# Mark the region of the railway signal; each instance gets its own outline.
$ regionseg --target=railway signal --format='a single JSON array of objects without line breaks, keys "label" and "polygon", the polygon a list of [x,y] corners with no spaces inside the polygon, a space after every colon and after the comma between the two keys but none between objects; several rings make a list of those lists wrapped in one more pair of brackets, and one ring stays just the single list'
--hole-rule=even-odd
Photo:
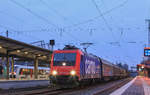
[{"label": "railway signal", "polygon": [[52,52],[53,51],[53,47],[55,44],[55,40],[50,40],[50,44],[52,48]]}]

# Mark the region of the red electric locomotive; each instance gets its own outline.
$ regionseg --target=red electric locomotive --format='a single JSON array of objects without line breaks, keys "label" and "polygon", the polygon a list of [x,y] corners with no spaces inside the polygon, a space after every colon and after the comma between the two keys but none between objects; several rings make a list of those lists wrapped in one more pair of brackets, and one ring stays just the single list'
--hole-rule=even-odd
[{"label": "red electric locomotive", "polygon": [[87,81],[95,79],[99,79],[101,78],[101,74],[102,70],[100,69],[101,67],[101,63],[98,57],[91,55],[88,54],[83,52],[79,49],[78,48],[70,49],[67,48],[67,49],[62,50],[58,50],[54,51],[52,55],[51,68],[50,77],[51,83],[61,86],[67,85],[67,84],[72,86],[75,85],[75,86],[80,84],[81,82],[86,80]]},{"label": "red electric locomotive", "polygon": [[78,81],[80,80],[80,61],[82,52],[80,50],[76,49],[77,50],[58,50],[54,51],[54,52],[52,56],[51,67],[50,78],[53,84],[61,85],[60,84],[63,86],[65,83],[65,85],[69,84],[67,85],[71,84],[71,86],[74,84],[78,85]]},{"label": "red electric locomotive", "polygon": [[[116,66],[111,64],[111,63],[100,58],[94,55],[86,53],[87,52],[82,52],[80,49],[76,48],[71,49],[69,48],[65,48],[62,50],[57,50],[53,52],[52,56],[51,65],[50,78],[50,82],[53,84],[65,87],[71,86],[76,86],[84,82],[89,83],[87,82],[99,81],[103,79],[109,80],[115,77],[116,77],[120,78],[118,77],[125,76],[121,74],[123,73],[119,73],[120,70],[124,70]],[[118,71],[116,74],[115,71]]]}]

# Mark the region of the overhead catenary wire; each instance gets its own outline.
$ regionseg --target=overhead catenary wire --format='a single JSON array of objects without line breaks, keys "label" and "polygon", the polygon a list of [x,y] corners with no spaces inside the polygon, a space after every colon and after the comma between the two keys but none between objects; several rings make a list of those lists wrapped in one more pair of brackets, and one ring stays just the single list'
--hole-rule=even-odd
[{"label": "overhead catenary wire", "polygon": [[[76,26],[82,25],[82,24],[85,24],[92,21],[94,21],[96,19],[100,18],[101,16],[96,16],[96,17],[87,20],[70,26],[67,26],[63,28],[71,28],[71,27],[76,27]],[[114,7],[109,10],[103,13],[105,15],[108,14],[115,10],[119,9],[120,7],[123,7],[128,2],[128,0],[126,0],[124,2],[116,6],[116,7]],[[18,3],[16,1],[13,0],[10,0],[11,2],[17,3],[17,5],[19,5],[19,6],[23,6]],[[57,10],[54,9],[53,7],[54,11],[56,11],[57,13],[61,15]],[[15,17],[13,15],[14,19],[17,19],[18,17]],[[26,10],[30,10],[31,11],[29,8],[25,8]],[[31,15],[33,12],[31,12]],[[35,14],[32,14],[35,15]],[[42,0],[43,1],[43,0]],[[46,2],[45,2],[46,3]],[[50,6],[49,6],[50,7]],[[35,13],[35,12],[34,13]],[[65,18],[64,18],[65,19]],[[19,21],[19,20],[18,20]],[[20,21],[21,21],[21,20]]]},{"label": "overhead catenary wire", "polygon": [[77,40],[79,39],[75,37],[76,41]]},{"label": "overhead catenary wire", "polygon": [[43,0],[39,0],[42,4],[50,10],[52,11],[64,20],[66,21],[66,19],[69,23],[73,23],[73,22],[69,20],[57,10],[52,7],[49,5],[48,4],[48,3]]},{"label": "overhead catenary wire", "polygon": [[91,0],[92,2],[95,6],[99,14],[102,18],[106,25],[108,29],[111,33],[115,40],[115,37],[113,33],[112,29],[105,18],[101,10],[98,6],[96,2],[94,1],[96,0]]},{"label": "overhead catenary wire", "polygon": [[100,0],[101,2],[105,7],[106,8],[107,8],[106,4],[104,0]]},{"label": "overhead catenary wire", "polygon": [[[43,4],[48,8],[53,11],[58,15],[65,20],[66,20],[66,16],[65,18],[62,14],[59,13],[61,12],[59,12],[53,8],[48,5],[44,0],[41,0],[39,1]],[[112,31],[111,27],[109,27],[107,21],[106,23],[110,31]],[[77,26],[75,24],[70,21],[69,21],[73,26]],[[120,4],[122,5],[126,3],[127,2],[123,2],[123,4]],[[115,7],[111,9],[117,8]],[[113,32],[112,35],[114,35]],[[102,14],[101,16],[103,16]],[[67,28],[66,26],[65,28]],[[103,1],[103,3],[104,3],[104,2]],[[119,6],[120,6],[121,5],[119,5]],[[105,19],[105,21],[106,21],[106,20]],[[79,28],[80,28],[80,27],[79,26]],[[62,36],[62,33],[61,34]]]},{"label": "overhead catenary wire", "polygon": [[[34,13],[32,12],[34,11],[29,10],[26,8],[25,9],[27,10],[31,13],[37,16],[37,17],[41,17],[42,16],[38,16]],[[77,38],[74,39],[79,40]]]},{"label": "overhead catenary wire", "polygon": [[[47,22],[48,20],[37,14],[28,8],[27,8],[21,4],[13,0],[10,1],[25,9],[32,14],[37,17]],[[53,24],[52,24],[52,25],[56,26]]]},{"label": "overhead catenary wire", "polygon": [[[103,16],[107,14],[108,13],[112,12],[112,11],[121,7],[127,3],[129,1],[127,0],[125,1],[119,5],[103,13],[103,15],[98,16],[92,19],[90,19],[84,22],[80,23],[79,23],[73,26],[75,27],[79,25],[93,21],[94,19],[98,19],[98,18]],[[108,26],[108,28],[111,32],[112,31],[111,27]],[[71,26],[66,26],[68,27],[64,27],[67,28],[71,28]],[[112,35],[114,35],[113,32]],[[108,25],[108,24],[107,23],[107,25]]]},{"label": "overhead catenary wire", "polygon": [[[50,6],[43,0],[39,0],[42,4],[50,10],[51,10],[64,20],[66,21],[66,20],[73,25],[75,24],[73,22],[69,20],[58,11]],[[64,32],[64,28],[60,28],[59,31],[60,29],[60,36],[62,36],[62,32]],[[70,33],[69,34],[70,36]]]},{"label": "overhead catenary wire", "polygon": [[[52,10],[54,13],[57,14],[59,17],[61,17],[64,21],[68,21],[70,25],[71,24],[72,26],[75,26],[75,23],[72,21],[68,19],[62,14],[59,11],[52,7],[48,3],[43,0],[40,0],[40,1],[44,6],[47,7],[49,10]],[[72,35],[68,32],[67,31],[63,31],[63,34],[64,32],[67,32],[66,34]],[[60,31],[60,35],[62,35],[62,31]],[[63,28],[63,29],[66,29],[66,27]],[[77,28],[81,29],[80,27]],[[76,39],[76,37],[74,37]],[[62,29],[61,29],[62,30]]]},{"label": "overhead catenary wire", "polygon": [[[67,26],[63,28],[66,28],[76,27],[80,25],[86,24],[95,20],[96,20],[101,17],[101,15],[97,15],[99,16],[96,16],[92,18],[78,23],[73,26]],[[116,10],[124,6],[128,1],[129,0],[125,0],[124,2],[106,11],[101,14],[106,15],[114,11],[115,10]]]},{"label": "overhead catenary wire", "polygon": [[[101,12],[101,11],[98,7],[98,6],[94,0],[93,1],[93,2],[97,9],[100,14],[105,22],[109,30],[112,31],[107,22],[107,21]],[[121,37],[122,35],[124,33],[121,33]]]},{"label": "overhead catenary wire", "polygon": [[[112,29],[109,25],[107,21],[102,13],[101,9],[100,9],[95,1],[96,0],[92,0],[92,1],[100,15],[104,21],[109,30],[112,34],[112,35],[114,38],[115,39],[114,35],[112,31]],[[121,36],[122,36],[122,35],[121,34]],[[119,45],[120,47],[120,44]],[[121,50],[121,49],[120,48],[120,50]],[[123,52],[124,54],[124,51]]]},{"label": "overhead catenary wire", "polygon": [[[41,20],[45,22],[49,25],[54,27],[59,28],[59,27],[50,21],[46,18],[40,15],[28,8],[22,4],[14,0],[8,0],[11,2],[24,9],[31,14]],[[52,30],[52,32],[53,32],[53,31]]]},{"label": "overhead catenary wire", "polygon": [[[35,12],[31,10],[23,5],[14,0],[10,0],[11,2],[19,6],[20,7],[21,7],[33,15],[42,20],[46,22],[47,22],[47,24],[51,25],[57,28],[60,28],[54,24],[47,19],[39,15]],[[73,38],[77,38],[75,37],[71,35],[70,35],[69,31],[67,34],[73,37]]]},{"label": "overhead catenary wire", "polygon": [[[47,22],[48,20],[39,15],[28,8],[27,8],[21,4],[13,0],[9,0],[12,2],[23,8],[35,16],[42,19]],[[116,9],[119,9],[117,8],[121,7],[126,3],[127,3],[128,0],[125,1],[119,5],[103,13],[103,15],[105,15]],[[102,16],[97,16],[93,18],[86,21],[84,21],[81,23],[76,24],[73,26],[77,26],[82,24],[87,23],[91,21],[100,17]],[[70,26],[66,27],[63,28],[69,28]],[[43,1],[42,0],[42,2],[43,2]],[[55,26],[55,25],[54,24],[54,26]]]},{"label": "overhead catenary wire", "polygon": [[[17,34],[18,35],[22,34],[31,38],[33,38],[37,40],[42,40],[40,38],[30,35],[24,34],[23,32],[19,31],[16,30],[10,27],[2,25],[0,25],[0,29],[1,28],[5,29],[9,31],[9,33],[14,34],[13,31],[14,32]],[[11,32],[12,30],[13,32]]]},{"label": "overhead catenary wire", "polygon": [[[65,20],[68,20],[70,24],[71,23],[73,25],[75,24],[73,22],[67,19],[66,19],[66,17],[61,14],[60,14],[61,13],[54,9],[54,8],[51,7],[47,3],[42,0],[40,0],[41,3],[44,4],[48,9],[50,9],[55,12],[57,15],[60,16],[60,17]],[[67,32],[66,34],[72,37],[73,39],[75,39],[75,41],[79,41],[81,43],[81,40],[74,36],[70,32],[64,31],[63,32]],[[62,31],[61,32],[62,32]]]},{"label": "overhead catenary wire", "polygon": [[54,27],[58,27],[58,26],[54,24],[44,17],[38,14],[30,9],[26,7],[22,4],[14,0],[8,0],[11,2],[24,9],[34,16],[42,20],[48,24]]}]

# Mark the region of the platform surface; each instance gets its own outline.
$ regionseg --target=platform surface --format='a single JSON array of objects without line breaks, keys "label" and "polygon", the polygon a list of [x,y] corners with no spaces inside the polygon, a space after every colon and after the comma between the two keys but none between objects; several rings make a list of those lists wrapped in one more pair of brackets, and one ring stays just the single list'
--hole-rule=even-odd
[{"label": "platform surface", "polygon": [[131,81],[122,87],[118,89],[109,95],[150,95],[150,79],[149,78],[137,76],[138,77],[136,77]]}]

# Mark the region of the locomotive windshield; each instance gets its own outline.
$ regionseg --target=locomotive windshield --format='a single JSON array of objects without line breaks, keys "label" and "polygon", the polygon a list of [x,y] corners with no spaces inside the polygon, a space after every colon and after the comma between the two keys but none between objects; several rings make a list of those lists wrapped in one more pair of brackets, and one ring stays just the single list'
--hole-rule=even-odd
[{"label": "locomotive windshield", "polygon": [[76,53],[55,53],[54,56],[53,66],[63,66],[64,61],[65,62],[65,66],[74,66],[76,61]]}]

